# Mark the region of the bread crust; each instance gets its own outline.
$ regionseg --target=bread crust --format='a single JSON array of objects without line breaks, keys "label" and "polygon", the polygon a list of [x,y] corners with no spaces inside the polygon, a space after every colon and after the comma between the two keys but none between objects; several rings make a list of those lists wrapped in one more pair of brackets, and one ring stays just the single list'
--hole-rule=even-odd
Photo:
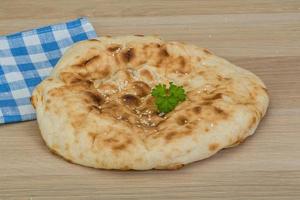
[{"label": "bread crust", "polygon": [[[265,85],[256,75],[229,62],[215,55],[207,49],[177,42],[166,42],[156,37],[148,36],[121,36],[119,37],[103,37],[77,43],[66,52],[55,67],[50,76],[41,83],[34,91],[31,99],[37,113],[37,118],[43,139],[51,150],[71,162],[86,166],[105,169],[136,170],[159,169],[177,169],[189,163],[204,159],[213,155],[220,150],[240,143],[247,137],[253,134],[257,126],[266,112],[269,103],[269,99]],[[158,83],[168,84],[170,81],[183,86],[187,95],[187,100],[178,105],[174,110],[162,117],[158,115],[151,94],[151,89]]]}]

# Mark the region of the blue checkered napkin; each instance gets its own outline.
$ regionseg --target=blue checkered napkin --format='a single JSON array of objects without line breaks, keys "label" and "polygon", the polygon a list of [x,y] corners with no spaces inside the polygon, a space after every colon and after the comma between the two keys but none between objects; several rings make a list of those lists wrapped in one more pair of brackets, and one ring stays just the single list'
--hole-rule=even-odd
[{"label": "blue checkered napkin", "polygon": [[48,76],[53,67],[57,62],[67,48],[74,43],[79,41],[97,37],[93,27],[86,18],[79,18],[79,19],[65,23],[57,24],[4,36],[0,36],[0,124],[35,119],[35,113],[29,99],[33,90],[44,78]]}]

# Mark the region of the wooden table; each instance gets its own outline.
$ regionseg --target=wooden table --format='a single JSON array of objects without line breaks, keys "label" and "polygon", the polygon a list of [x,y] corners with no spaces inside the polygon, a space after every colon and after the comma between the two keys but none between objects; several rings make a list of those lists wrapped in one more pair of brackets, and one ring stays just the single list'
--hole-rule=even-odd
[{"label": "wooden table", "polygon": [[236,148],[224,150],[211,158],[191,165],[177,171],[164,171],[126,172],[95,170],[68,163],[49,152],[41,139],[36,121],[26,122],[0,126],[0,199],[54,200],[59,199],[198,199],[222,199],[231,200],[268,199],[273,200],[300,199],[300,0],[255,0],[239,1],[235,0],[219,1],[215,0],[199,1],[195,0],[157,1],[126,0],[122,1],[86,1],[80,0],[66,1],[1,0],[0,15],[0,34],[5,34],[51,23],[61,22],[81,16],[89,17],[99,35],[144,34],[158,34],[168,40],[178,40],[196,44],[205,47],[260,76],[269,88],[271,103],[267,114],[254,135],[243,144]]}]

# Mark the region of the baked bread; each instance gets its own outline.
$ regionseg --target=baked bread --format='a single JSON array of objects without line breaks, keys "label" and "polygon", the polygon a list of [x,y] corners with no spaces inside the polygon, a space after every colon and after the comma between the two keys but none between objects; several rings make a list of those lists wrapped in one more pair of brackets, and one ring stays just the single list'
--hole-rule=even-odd
[{"label": "baked bread", "polygon": [[[253,134],[258,124],[266,112],[269,100],[266,88],[263,82],[251,72],[236,66],[205,49],[190,45],[177,42],[166,42],[156,37],[148,36],[123,36],[119,37],[103,37],[77,43],[66,52],[55,67],[50,76],[37,86],[32,95],[32,103],[36,110],[38,123],[44,140],[47,145],[53,152],[74,163],[95,168],[128,170],[167,169],[176,169],[188,164],[211,156],[220,150],[240,143],[247,137]],[[154,99],[151,95],[151,89],[160,83],[168,85],[170,81],[186,90],[186,100],[178,105],[174,110],[162,116],[158,114]]]}]

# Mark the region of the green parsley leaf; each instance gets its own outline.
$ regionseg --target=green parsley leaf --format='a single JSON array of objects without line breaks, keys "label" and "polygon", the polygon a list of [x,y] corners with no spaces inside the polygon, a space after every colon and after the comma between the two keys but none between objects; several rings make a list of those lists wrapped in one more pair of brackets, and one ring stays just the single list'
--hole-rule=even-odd
[{"label": "green parsley leaf", "polygon": [[174,82],[170,82],[169,85],[170,85],[168,89],[167,89],[165,84],[160,84],[156,85],[154,89],[152,89],[152,96],[155,97],[155,103],[160,113],[167,113],[175,109],[175,108],[178,104],[186,99],[186,96],[185,91],[182,86],[177,86],[172,83]]}]

